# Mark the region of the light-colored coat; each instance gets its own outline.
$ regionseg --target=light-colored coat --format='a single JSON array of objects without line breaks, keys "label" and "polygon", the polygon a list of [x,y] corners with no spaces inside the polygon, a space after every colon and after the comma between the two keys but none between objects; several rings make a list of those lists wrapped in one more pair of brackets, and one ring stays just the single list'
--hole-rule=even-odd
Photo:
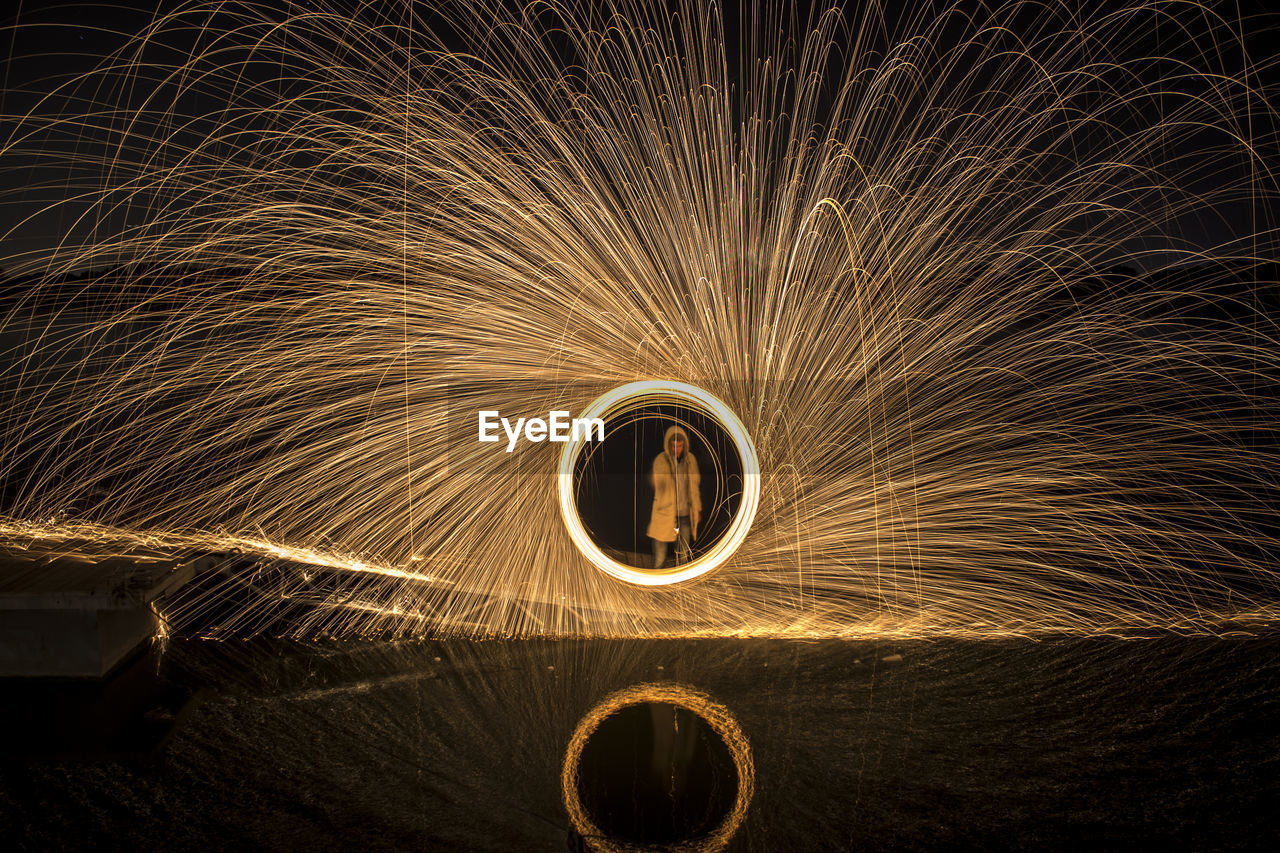
[{"label": "light-colored coat", "polygon": [[[701,512],[700,475],[696,459],[689,450],[690,443],[683,429],[674,425],[668,428],[664,436],[664,451],[655,458],[651,474],[651,484],[655,493],[647,535],[659,541],[676,542],[676,508],[677,490],[689,496],[690,516]],[[672,440],[677,434],[684,439],[685,452],[677,465],[672,448]]]}]

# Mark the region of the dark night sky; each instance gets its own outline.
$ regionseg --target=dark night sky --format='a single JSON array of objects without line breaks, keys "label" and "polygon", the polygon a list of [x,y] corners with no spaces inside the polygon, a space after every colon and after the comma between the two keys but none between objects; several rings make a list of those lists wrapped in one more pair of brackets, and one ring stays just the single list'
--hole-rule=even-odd
[{"label": "dark night sky", "polygon": [[[185,5],[177,0],[158,3],[93,4],[19,0],[17,15],[6,21],[4,84],[0,112],[11,116],[32,110],[44,116],[66,110],[57,100],[40,104],[39,96],[50,91],[52,79],[89,72],[106,56],[123,45],[129,36],[142,31],[155,14]],[[0,153],[0,198],[5,206],[4,232],[38,211],[48,199],[65,195],[66,172],[59,168],[41,167],[28,153]],[[0,244],[0,267],[20,252],[48,249],[68,232],[78,238],[92,232],[93,224],[77,220],[87,207],[63,204],[58,211],[37,215]],[[1251,222],[1274,222],[1274,211],[1258,202],[1241,201],[1232,206],[1224,205],[1215,210],[1217,221],[1181,219],[1176,227],[1195,242],[1210,246],[1256,230]],[[1280,17],[1272,15],[1266,23],[1243,27],[1253,59],[1273,66],[1262,70],[1258,82],[1276,89],[1278,79],[1273,56],[1261,47]],[[416,4],[414,14],[448,41],[447,14],[433,9],[431,4]],[[401,21],[405,13],[403,4],[360,3],[366,20],[385,14]],[[123,95],[107,80],[102,90],[110,102],[133,106],[145,92],[142,88]],[[1218,4],[1242,18],[1262,14],[1269,3]],[[1153,32],[1148,42],[1130,46],[1135,55],[1168,45],[1166,35]],[[189,49],[194,42],[178,40],[154,48],[158,57]],[[1205,173],[1202,186],[1187,186],[1193,191],[1210,191],[1230,176]],[[192,97],[185,108],[193,112],[214,112],[221,104]],[[904,17],[942,5],[917,3],[906,6],[891,4]],[[311,7],[310,3],[275,2],[258,4],[279,9]],[[1031,3],[1025,20],[1007,21],[1016,32],[1034,22]],[[1197,140],[1191,140],[1177,156],[1195,158]],[[1240,67],[1239,57],[1226,54],[1221,59],[1228,70]],[[114,230],[121,223],[108,221],[98,224],[98,234]],[[78,141],[80,151],[93,151],[95,144],[91,138]],[[730,21],[730,50],[738,40]],[[1255,134],[1268,129],[1255,126]]]}]

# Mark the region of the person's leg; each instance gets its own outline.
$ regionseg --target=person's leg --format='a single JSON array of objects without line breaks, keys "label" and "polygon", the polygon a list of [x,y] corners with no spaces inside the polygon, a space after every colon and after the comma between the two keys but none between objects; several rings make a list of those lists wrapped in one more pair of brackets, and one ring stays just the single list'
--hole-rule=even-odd
[{"label": "person's leg", "polygon": [[654,570],[660,569],[665,562],[667,551],[667,542],[654,538],[652,539],[653,547],[653,556],[654,554],[653,566]]},{"label": "person's leg", "polygon": [[675,551],[677,561],[682,562],[686,562],[690,561],[691,555],[691,519],[687,516],[680,516],[677,521],[678,530]]}]

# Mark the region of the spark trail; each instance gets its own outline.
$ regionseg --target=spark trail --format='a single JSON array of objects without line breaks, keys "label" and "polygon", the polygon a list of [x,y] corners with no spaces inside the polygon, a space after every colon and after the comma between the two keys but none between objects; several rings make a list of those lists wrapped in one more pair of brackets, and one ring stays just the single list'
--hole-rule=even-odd
[{"label": "spark trail", "polygon": [[[1275,597],[1278,332],[1264,302],[1274,299],[1274,58],[1247,55],[1245,36],[1275,26],[1176,1],[1083,11],[1060,4],[1002,3],[971,15],[964,4],[885,17],[873,8],[823,6],[804,18],[772,6],[741,14],[708,4],[452,4],[425,21],[378,4],[308,9],[194,1],[156,19],[91,75],[64,80],[32,109],[7,116],[0,165],[39,162],[65,171],[48,204],[86,221],[53,250],[15,258],[3,329],[9,354],[3,426],[6,536],[114,543],[138,538],[329,566],[339,581],[297,633],[899,634],[1088,631],[1272,617]],[[721,397],[747,426],[760,457],[761,506],[732,561],[696,583],[638,590],[597,572],[573,547],[557,514],[554,446],[524,444],[511,455],[457,437],[459,412],[581,410],[600,390],[643,379],[690,381]],[[285,567],[252,587],[256,598],[219,630],[245,630],[257,606],[305,595],[302,569]],[[108,269],[78,284],[70,272]]]}]

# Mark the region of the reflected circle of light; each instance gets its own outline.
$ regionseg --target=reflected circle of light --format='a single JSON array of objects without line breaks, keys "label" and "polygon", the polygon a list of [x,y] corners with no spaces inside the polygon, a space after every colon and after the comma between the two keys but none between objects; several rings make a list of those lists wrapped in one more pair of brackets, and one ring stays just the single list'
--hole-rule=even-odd
[{"label": "reflected circle of light", "polygon": [[743,474],[743,492],[738,510],[730,526],[713,548],[690,563],[658,571],[638,569],[613,560],[600,549],[587,533],[576,505],[574,470],[577,459],[587,441],[575,432],[562,448],[558,470],[559,500],[561,515],[569,535],[580,552],[596,567],[615,578],[638,585],[653,586],[672,584],[692,579],[717,568],[730,558],[745,539],[758,508],[760,497],[760,469],[755,447],[745,427],[733,411],[717,397],[694,385],[671,381],[638,381],[617,387],[600,396],[579,415],[580,419],[601,418],[649,404],[678,404],[688,406],[714,418],[731,438],[741,459]]},{"label": "reflected circle of light", "polygon": [[713,853],[724,848],[743,822],[754,792],[754,767],[749,742],[729,710],[697,689],[674,683],[643,683],[624,688],[608,695],[580,720],[567,747],[561,775],[563,801],[575,831],[600,853],[636,853],[653,850],[652,845],[638,844],[607,838],[586,812],[578,793],[578,768],[582,753],[590,737],[608,717],[629,706],[645,703],[665,703],[681,707],[692,712],[709,724],[728,749],[738,776],[737,794],[730,812],[717,827],[706,835],[678,844],[678,848],[689,853]]}]

